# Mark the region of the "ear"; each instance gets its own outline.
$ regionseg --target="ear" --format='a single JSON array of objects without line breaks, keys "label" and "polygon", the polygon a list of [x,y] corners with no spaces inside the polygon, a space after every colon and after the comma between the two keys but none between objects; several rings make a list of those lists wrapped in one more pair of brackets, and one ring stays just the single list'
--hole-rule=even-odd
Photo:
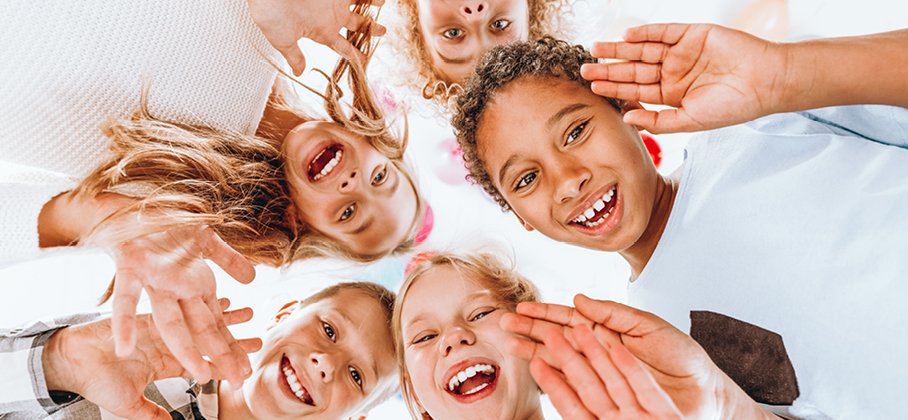
[{"label": "ear", "polygon": [[519,222],[527,231],[531,232],[535,230],[530,224],[523,219],[512,209],[511,212],[517,219]]},{"label": "ear", "polygon": [[299,306],[301,302],[298,300],[294,300],[283,305],[278,311],[275,315],[273,319],[271,324],[267,327],[267,331],[276,326],[287,317],[293,313]]}]

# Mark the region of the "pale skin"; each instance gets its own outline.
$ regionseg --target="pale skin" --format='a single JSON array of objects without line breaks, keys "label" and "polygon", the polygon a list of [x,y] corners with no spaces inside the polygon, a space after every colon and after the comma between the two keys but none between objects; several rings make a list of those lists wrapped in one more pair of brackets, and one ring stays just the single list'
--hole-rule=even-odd
[{"label": "pale skin", "polygon": [[[305,69],[306,60],[297,42],[302,38],[307,38],[329,47],[343,57],[354,62],[365,63],[365,56],[340,34],[340,30],[356,31],[364,29],[367,25],[371,25],[372,36],[381,36],[387,31],[384,27],[359,14],[351,13],[351,7],[356,1],[346,0],[248,0],[251,16],[268,40],[282,55],[291,67],[294,74],[299,77]],[[374,6],[382,6],[385,0],[376,0],[371,2]]]},{"label": "pale skin", "polygon": [[626,60],[616,63],[583,65],[582,76],[593,82],[592,90],[600,95],[647,103],[668,105],[675,108],[661,111],[636,110],[626,113],[623,121],[655,133],[705,130],[746,122],[766,115],[829,106],[860,104],[881,104],[908,107],[908,29],[866,36],[814,40],[794,43],[773,43],[733,29],[703,24],[655,24],[628,29],[623,42],[599,42],[590,50],[594,57]]},{"label": "pale skin", "polygon": [[[158,334],[149,315],[141,315],[136,318],[138,340],[133,353],[123,357],[116,355],[111,340],[111,323],[108,319],[62,329],[53,334],[46,344],[42,357],[43,368],[48,389],[73,392],[118,416],[139,419],[170,419],[168,412],[144,397],[143,392],[148,383],[165,378],[187,376],[188,372],[168,349]],[[231,325],[245,322],[252,318],[252,311],[248,308],[226,312],[230,302],[223,298],[219,304],[225,323]],[[244,352],[253,352],[261,348],[261,339],[244,339],[237,342]],[[212,365],[212,378],[225,378]]]}]

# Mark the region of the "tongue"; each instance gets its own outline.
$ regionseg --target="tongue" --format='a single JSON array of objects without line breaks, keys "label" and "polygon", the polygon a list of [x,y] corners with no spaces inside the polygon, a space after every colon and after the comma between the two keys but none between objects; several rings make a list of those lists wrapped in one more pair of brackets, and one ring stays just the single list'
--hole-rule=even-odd
[{"label": "tongue", "polygon": [[476,375],[468,379],[462,383],[457,390],[459,394],[464,394],[477,387],[487,383],[491,383],[494,378],[494,376],[481,373],[477,373]]}]

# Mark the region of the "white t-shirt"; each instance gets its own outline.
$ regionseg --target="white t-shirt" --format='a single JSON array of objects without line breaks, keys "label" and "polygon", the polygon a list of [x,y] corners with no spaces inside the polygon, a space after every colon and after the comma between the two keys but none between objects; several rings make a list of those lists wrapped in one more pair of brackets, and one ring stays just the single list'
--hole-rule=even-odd
[{"label": "white t-shirt", "polygon": [[250,134],[255,132],[277,72],[269,62],[283,63],[250,17],[246,0],[193,1],[179,0],[129,1],[91,0],[69,1],[32,0],[24,1],[0,1],[0,183],[0,265],[38,255],[37,217],[44,204],[56,195],[70,189],[106,157],[108,141],[100,129],[108,119],[125,117],[137,110],[143,87],[148,89],[148,107],[155,117]]},{"label": "white t-shirt", "polygon": [[667,227],[649,263],[628,289],[630,304],[660,316],[697,339],[715,361],[758,402],[789,408],[791,416],[814,418],[904,418],[908,409],[908,172],[908,109],[880,106],[827,108],[803,113],[774,115],[746,124],[708,132],[690,142],[679,190]]}]

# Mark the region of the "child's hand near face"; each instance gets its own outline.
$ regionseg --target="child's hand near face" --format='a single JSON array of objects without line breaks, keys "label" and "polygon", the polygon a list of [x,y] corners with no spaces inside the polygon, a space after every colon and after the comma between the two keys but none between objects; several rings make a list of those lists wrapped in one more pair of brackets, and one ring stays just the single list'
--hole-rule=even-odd
[{"label": "child's hand near face", "polygon": [[[502,326],[515,333],[527,336],[532,340],[518,340],[509,344],[509,351],[516,357],[536,359],[534,373],[537,381],[555,389],[562,387],[560,395],[567,399],[581,397],[564,391],[564,384],[551,375],[551,369],[569,374],[567,370],[578,367],[564,365],[565,354],[554,354],[564,349],[555,337],[565,338],[576,351],[583,352],[590,366],[597,371],[607,368],[588,354],[590,342],[583,346],[584,334],[575,330],[587,327],[604,347],[624,346],[635,357],[641,361],[660,387],[667,392],[674,404],[685,417],[756,418],[765,415],[770,417],[712,362],[704,350],[691,338],[655,315],[613,302],[593,300],[579,294],[574,301],[576,308],[566,312],[563,306],[537,303],[520,304],[517,310],[529,324],[513,317],[508,320],[502,319]],[[614,408],[585,406],[592,413]],[[655,401],[658,409],[672,411],[661,401]],[[550,395],[556,407],[566,402],[554,402],[555,395]],[[541,361],[547,364],[550,369],[538,366]],[[639,387],[632,391],[639,393],[644,389]],[[565,327],[559,332],[557,326]]]},{"label": "child's hand near face", "polygon": [[623,42],[596,43],[591,52],[595,58],[620,59],[626,62],[587,64],[583,66],[582,76],[593,82],[592,89],[597,94],[626,100],[668,105],[677,108],[663,111],[631,110],[625,116],[624,121],[654,133],[707,130],[745,122],[770,114],[839,105],[880,104],[908,107],[908,85],[904,68],[908,67],[908,30],[856,37],[808,41],[786,44],[772,43],[739,31],[715,25],[699,24],[654,24],[628,29]]},{"label": "child's hand near face", "polygon": [[[102,408],[118,416],[129,418],[171,418],[166,410],[154,404],[143,396],[144,390],[149,383],[162,379],[188,376],[188,372],[167,348],[158,334],[149,314],[137,316],[136,328],[136,351],[127,357],[118,357],[114,350],[110,318],[86,324],[64,328],[53,334],[44,348],[42,360],[48,390],[66,391],[76,393]],[[248,307],[237,310],[224,312],[223,316],[227,325],[240,324],[252,318],[252,312]],[[244,352],[255,352],[261,347],[260,339],[246,339],[238,341]],[[229,300],[221,299],[220,310],[225,311],[229,304]],[[214,370],[213,377],[222,378],[222,374]]]},{"label": "child's hand near face", "polygon": [[582,67],[583,78],[593,81],[592,88],[596,94],[627,100],[667,105],[678,108],[659,112],[640,109],[629,111],[624,117],[625,122],[645,129],[653,133],[704,130],[740,123],[771,113],[771,104],[780,98],[786,74],[786,55],[780,46],[739,31],[713,25],[657,24],[631,28],[626,32],[624,42],[604,42],[595,44],[591,51],[593,57],[626,60],[627,62],[587,64]]},{"label": "child's hand near face", "polygon": [[[352,12],[349,7],[356,1],[344,0],[249,0],[249,6],[252,17],[270,43],[283,55],[290,65],[295,75],[300,76],[305,68],[305,58],[297,43],[304,37],[329,47],[350,61],[364,63],[366,57],[339,33],[343,27],[350,31],[359,31],[372,24],[372,35],[379,36],[384,34],[385,28],[366,17]],[[379,6],[383,5],[385,0],[373,0],[373,4]]]}]

